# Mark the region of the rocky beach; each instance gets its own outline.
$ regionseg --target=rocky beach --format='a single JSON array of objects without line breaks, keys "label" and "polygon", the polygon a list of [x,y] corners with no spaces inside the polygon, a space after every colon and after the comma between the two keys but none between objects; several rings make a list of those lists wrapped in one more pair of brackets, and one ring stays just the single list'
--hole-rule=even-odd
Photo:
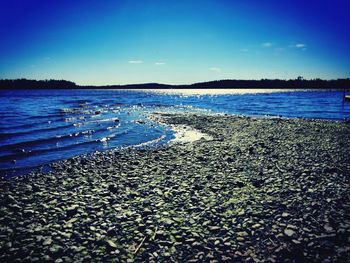
[{"label": "rocky beach", "polygon": [[138,262],[142,261],[167,262],[345,262],[350,260],[350,179],[350,124],[345,122],[317,120],[243,117],[237,116],[180,114],[158,114],[157,118],[170,125],[191,127],[192,134],[203,134],[202,139],[153,148],[126,149],[121,151],[97,152],[91,155],[77,157],[52,164],[52,171],[47,173],[33,172],[26,176],[0,180],[0,262]]}]

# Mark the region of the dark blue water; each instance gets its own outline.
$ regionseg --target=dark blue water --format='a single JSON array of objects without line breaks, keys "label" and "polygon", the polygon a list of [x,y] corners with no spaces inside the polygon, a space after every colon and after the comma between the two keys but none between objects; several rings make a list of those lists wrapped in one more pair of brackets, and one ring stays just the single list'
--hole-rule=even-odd
[{"label": "dark blue water", "polygon": [[339,91],[309,91],[214,95],[191,95],[169,94],[139,91],[103,90],[18,90],[16,91],[0,91],[1,106],[0,111],[0,171],[2,175],[11,174],[13,170],[33,167],[78,155],[100,150],[138,145],[155,145],[165,143],[174,137],[170,128],[156,123],[147,118],[147,114],[154,111],[172,112],[177,111],[205,112],[253,115],[269,115],[276,116],[333,119],[341,120],[350,116],[350,103],[343,103],[343,93]]}]

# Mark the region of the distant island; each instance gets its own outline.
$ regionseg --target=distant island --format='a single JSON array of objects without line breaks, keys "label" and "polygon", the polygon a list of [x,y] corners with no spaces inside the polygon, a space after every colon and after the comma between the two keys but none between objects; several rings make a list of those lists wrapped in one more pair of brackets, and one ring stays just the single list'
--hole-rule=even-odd
[{"label": "distant island", "polygon": [[78,85],[72,81],[62,80],[39,80],[17,79],[4,79],[0,80],[0,89],[70,89],[254,89],[252,88],[261,89],[343,89],[350,89],[350,78],[343,79],[329,80],[316,79],[308,80],[299,77],[296,79],[285,80],[275,79],[247,80],[220,80],[205,82],[183,85],[176,85],[153,83],[138,84],[116,85],[92,86],[94,85]]}]

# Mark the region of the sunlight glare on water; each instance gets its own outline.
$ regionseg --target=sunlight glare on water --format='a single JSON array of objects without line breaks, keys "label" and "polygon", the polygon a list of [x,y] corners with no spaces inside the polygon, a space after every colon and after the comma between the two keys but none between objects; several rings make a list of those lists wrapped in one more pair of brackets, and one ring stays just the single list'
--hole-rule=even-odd
[{"label": "sunlight glare on water", "polygon": [[156,93],[163,94],[184,95],[192,96],[201,95],[229,95],[250,94],[270,93],[285,92],[291,92],[296,90],[290,89],[154,89],[144,90],[140,89],[139,91]]}]

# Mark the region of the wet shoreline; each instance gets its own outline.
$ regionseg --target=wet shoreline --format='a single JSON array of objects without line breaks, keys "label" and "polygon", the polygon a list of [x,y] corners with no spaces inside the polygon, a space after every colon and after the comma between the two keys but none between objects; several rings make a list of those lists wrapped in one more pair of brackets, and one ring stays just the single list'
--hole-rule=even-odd
[{"label": "wet shoreline", "polygon": [[165,142],[172,138],[172,133],[155,123],[145,121],[144,116],[155,111],[164,112],[219,113],[236,114],[241,114],[245,116],[275,116],[345,120],[350,116],[350,104],[343,102],[343,93],[339,91],[301,91],[279,92],[275,90],[226,90],[222,94],[220,90],[204,91],[195,89],[173,94],[171,89],[164,93],[136,90],[41,90],[11,91],[3,93],[3,106],[0,110],[0,174],[7,173],[12,170],[38,166],[64,159],[97,151],[109,150],[148,142],[166,135]]},{"label": "wet shoreline", "polygon": [[350,143],[350,128],[349,123],[314,120],[292,119],[273,119],[212,115],[178,114],[162,114],[161,119],[169,125],[185,125],[210,136],[210,140],[201,139],[193,142],[146,149],[126,149],[122,151],[97,152],[86,157],[76,157],[53,164],[54,170],[46,174],[34,173],[24,177],[0,181],[1,209],[0,226],[1,246],[0,261],[37,261],[77,262],[88,261],[193,261],[278,261],[349,261],[350,209],[349,205]]}]

